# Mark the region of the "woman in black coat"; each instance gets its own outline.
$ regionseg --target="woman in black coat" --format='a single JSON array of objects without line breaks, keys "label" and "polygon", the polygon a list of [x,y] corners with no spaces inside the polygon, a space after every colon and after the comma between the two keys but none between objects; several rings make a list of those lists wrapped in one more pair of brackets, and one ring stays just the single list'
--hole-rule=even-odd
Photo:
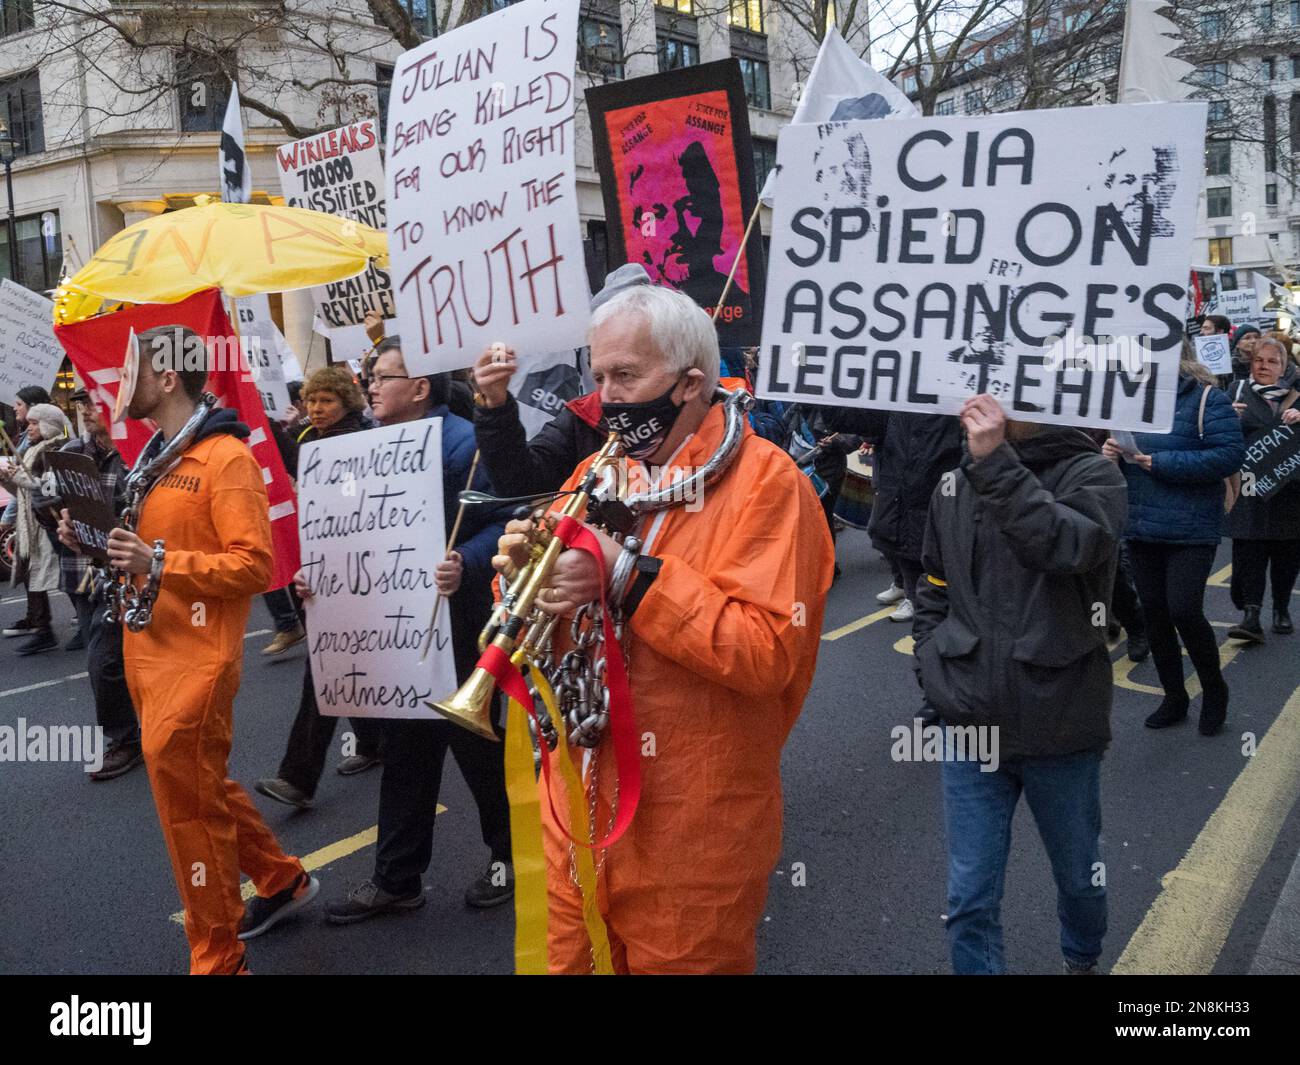
[{"label": "woman in black coat", "polygon": [[[1265,500],[1254,497],[1246,486],[1227,519],[1224,532],[1232,538],[1233,587],[1244,613],[1241,623],[1229,631],[1230,638],[1261,642],[1265,639],[1260,617],[1264,599],[1266,578],[1271,568],[1274,633],[1286,635],[1294,631],[1289,612],[1290,597],[1300,570],[1300,479],[1293,479]],[[1256,343],[1250,364],[1250,377],[1230,385],[1229,396],[1239,416],[1246,445],[1279,425],[1300,425],[1300,391],[1297,387],[1297,371],[1282,341],[1267,336]]]}]

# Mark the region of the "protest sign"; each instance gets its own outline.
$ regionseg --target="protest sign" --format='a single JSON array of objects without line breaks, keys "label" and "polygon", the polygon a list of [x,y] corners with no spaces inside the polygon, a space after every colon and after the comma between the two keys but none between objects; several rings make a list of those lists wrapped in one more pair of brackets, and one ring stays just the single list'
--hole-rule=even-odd
[{"label": "protest sign", "polygon": [[[276,157],[281,187],[288,205],[347,217],[382,231],[386,224],[384,173],[376,119],[367,119],[278,147]],[[371,346],[364,330],[364,314],[373,310],[388,320],[396,317],[390,274],[371,263],[361,275],[311,289],[319,316],[327,328],[337,361],[357,357]]]},{"label": "protest sign", "polygon": [[97,465],[88,455],[62,452],[51,452],[44,459],[54,476],[57,493],[64,508],[68,509],[74,532],[85,554],[101,562],[107,562],[107,546],[109,534],[117,523],[111,500],[102,483]]},{"label": "protest sign", "polygon": [[643,263],[654,282],[684,292],[711,315],[721,300],[727,277],[740,254],[733,282],[716,320],[721,345],[746,346],[758,343],[764,276],[761,236],[753,232],[741,255],[746,226],[757,202],[747,107],[738,60],[730,59],[587,89],[586,96],[592,124],[594,153],[603,191],[611,268],[628,262]]},{"label": "protest sign", "polygon": [[497,340],[522,351],[555,351],[583,345],[589,316],[589,294],[576,199],[574,148],[574,79],[579,0],[526,0],[463,25],[402,55],[396,64],[389,107],[387,191],[391,267],[405,358],[410,372],[423,374],[468,366]]},{"label": "protest sign", "polygon": [[19,388],[34,385],[50,390],[65,355],[55,337],[52,322],[52,302],[39,294],[4,278],[0,283],[0,403],[14,404]]},{"label": "protest sign", "polygon": [[1215,375],[1228,375],[1232,373],[1230,344],[1226,334],[1193,337],[1197,359]]},{"label": "protest sign", "polygon": [[561,411],[566,403],[580,396],[585,390],[578,357],[573,349],[556,353],[519,355],[517,361],[518,370],[509,382],[509,390],[517,400],[520,421],[528,438],[533,437]]},{"label": "protest sign", "polygon": [[1014,419],[1164,432],[1172,423],[1205,120],[1204,103],[1178,103],[1029,111],[968,118],[932,118],[787,127],[780,135],[778,185],[757,395],[789,401],[952,414],[974,393],[992,393]]},{"label": "protest sign", "polygon": [[1277,425],[1254,434],[1246,443],[1246,458],[1242,467],[1242,494],[1264,501],[1272,496],[1300,472],[1300,434],[1291,426]]},{"label": "protest sign", "polygon": [[457,687],[451,648],[451,611],[442,609],[426,661],[420,659],[437,595],[433,571],[444,554],[441,419],[428,419],[339,436],[303,446],[298,471],[302,568],[313,593],[306,610],[311,676],[322,715],[397,718],[439,718],[425,703],[442,698]]},{"label": "protest sign", "polygon": [[246,343],[250,370],[268,419],[281,419],[289,413],[292,407],[287,388],[285,362],[293,355],[272,317],[268,295],[262,294],[236,300],[239,334]]}]

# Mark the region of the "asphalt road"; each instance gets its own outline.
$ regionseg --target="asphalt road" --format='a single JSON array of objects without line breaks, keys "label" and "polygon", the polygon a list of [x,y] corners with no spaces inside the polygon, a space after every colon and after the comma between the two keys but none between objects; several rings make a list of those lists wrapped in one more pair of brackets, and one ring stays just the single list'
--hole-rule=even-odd
[{"label": "asphalt road", "polygon": [[[838,542],[843,573],[829,600],[815,685],[784,755],[785,841],[759,934],[759,969],[767,973],[941,973],[948,970],[943,928],[945,859],[936,765],[890,761],[890,729],[911,719],[919,703],[908,656],[908,628],[879,616],[874,594],[889,583],[887,570],[862,534],[849,531]],[[1102,966],[1111,967],[1134,939],[1120,967],[1147,971],[1190,966],[1190,971],[1245,972],[1300,845],[1294,759],[1282,758],[1300,730],[1300,672],[1298,635],[1244,650],[1224,649],[1232,694],[1227,731],[1214,739],[1200,738],[1193,723],[1157,734],[1141,723],[1158,702],[1150,661],[1128,671],[1117,647],[1114,738],[1103,769],[1104,860],[1107,866],[1111,922]],[[77,764],[0,763],[0,973],[183,973],[188,963],[177,898],[143,769],[113,782],[92,784]],[[452,762],[447,769],[425,908],[340,929],[324,924],[318,908],[249,945],[253,968],[260,973],[507,973],[512,967],[513,916],[509,906],[479,913],[463,906],[462,889],[487,863],[469,793]],[[328,899],[371,873],[379,772],[343,779],[330,768],[312,811],[300,812],[253,796],[285,846],[315,866]],[[258,655],[270,636],[270,620],[259,602],[250,623],[230,773],[245,786],[276,769],[296,706],[305,654],[300,648],[272,661]],[[1054,974],[1060,967],[1054,886],[1032,821],[1023,805],[1017,815],[1003,911],[1010,971]],[[94,723],[83,654],[59,651],[29,659],[14,655],[17,639],[0,642],[0,727],[24,719],[44,725]],[[1233,615],[1222,569],[1206,600],[1223,642]],[[1255,759],[1242,754],[1244,732],[1262,740],[1290,700],[1291,708]],[[64,637],[71,633],[71,607],[60,598],[55,611]],[[5,621],[22,614],[21,602],[0,605]]]}]

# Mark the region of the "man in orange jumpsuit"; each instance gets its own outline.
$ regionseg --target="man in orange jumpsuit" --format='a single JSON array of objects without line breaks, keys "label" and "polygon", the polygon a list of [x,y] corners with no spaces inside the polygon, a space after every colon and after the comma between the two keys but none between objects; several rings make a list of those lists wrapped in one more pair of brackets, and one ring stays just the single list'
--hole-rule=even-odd
[{"label": "man in orange jumpsuit", "polygon": [[[623,601],[628,618],[624,638],[642,767],[641,803],[625,835],[597,855],[599,907],[607,926],[614,969],[625,973],[746,973],[755,969],[756,931],[781,843],[782,805],[780,758],[785,740],[801,709],[815,669],[825,597],[832,581],[833,546],[818,498],[788,456],[746,426],[738,452],[725,474],[694,501],[643,519],[636,535],[646,542]],[[621,432],[630,461],[691,471],[710,459],[723,436],[724,410],[712,402],[720,357],[713,323],[689,298],[662,287],[639,286],[615,297],[595,312],[590,336],[591,366],[607,426]],[[593,961],[571,868],[569,844],[542,800],[548,873],[550,967],[557,972],[589,972]],[[571,549],[561,554],[540,605],[563,616],[600,595],[600,573],[591,554]],[[609,734],[591,755],[596,767],[596,837],[610,826],[618,776]],[[505,572],[523,561],[528,523],[511,522],[494,565]],[[621,547],[594,528],[610,575]],[[568,809],[557,779],[556,811]],[[564,487],[580,483],[587,459]]]},{"label": "man in orange jumpsuit", "polygon": [[[244,440],[250,432],[233,411],[213,409],[173,469],[157,481],[145,498],[136,533],[114,529],[107,548],[111,563],[139,585],[155,563],[154,540],[164,540],[161,579],[151,624],[139,632],[123,631],[126,677],[141,723],[142,746],[161,825],[184,907],[192,974],[247,973],[243,942],[305,905],[320,889],[295,857],[287,857],[242,788],[227,777],[234,698],[239,687],[245,629],[252,597],[265,591],[272,569],[270,522],[262,473]],[[206,369],[183,369],[184,346],[203,342],[187,328],[167,325],[139,334],[140,370],[127,412],[131,418],[153,420],[160,429],[147,448],[152,453],[172,439],[194,414],[207,377]],[[240,870],[250,875],[258,894],[245,913],[240,893]],[[71,547],[76,542],[65,510],[59,537]]]}]

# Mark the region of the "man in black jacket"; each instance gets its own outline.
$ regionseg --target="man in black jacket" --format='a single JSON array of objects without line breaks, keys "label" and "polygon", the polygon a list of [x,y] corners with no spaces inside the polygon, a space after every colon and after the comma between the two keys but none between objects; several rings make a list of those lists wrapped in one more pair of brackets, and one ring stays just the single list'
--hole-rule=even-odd
[{"label": "man in black jacket", "polygon": [[[1109,741],[1112,676],[1106,642],[1106,618],[1119,540],[1128,514],[1125,479],[1088,436],[1078,429],[1008,422],[996,399],[986,394],[969,399],[960,417],[968,435],[968,456],[950,478],[942,479],[931,500],[914,621],[915,661],[926,702],[944,722],[943,790],[949,854],[947,934],[955,973],[1002,973],[1004,966],[999,913],[1014,810],[1023,792],[1037,823],[1057,881],[1062,948],[1068,973],[1094,972],[1106,927],[1105,871],[1099,857],[1101,756]],[[995,749],[998,764],[980,764],[959,752]]]},{"label": "man in black jacket", "polygon": [[[520,419],[517,399],[508,392],[508,383],[518,368],[513,349],[486,350],[473,368],[474,378],[479,396],[472,418],[482,461],[491,480],[501,497],[512,497],[558,490],[581,461],[600,449],[607,435],[599,428],[600,412],[599,394],[593,392],[567,402],[554,418],[530,440]],[[604,288],[592,298],[593,311],[625,288],[652,282],[648,274],[640,264],[627,264],[608,274]]]}]

